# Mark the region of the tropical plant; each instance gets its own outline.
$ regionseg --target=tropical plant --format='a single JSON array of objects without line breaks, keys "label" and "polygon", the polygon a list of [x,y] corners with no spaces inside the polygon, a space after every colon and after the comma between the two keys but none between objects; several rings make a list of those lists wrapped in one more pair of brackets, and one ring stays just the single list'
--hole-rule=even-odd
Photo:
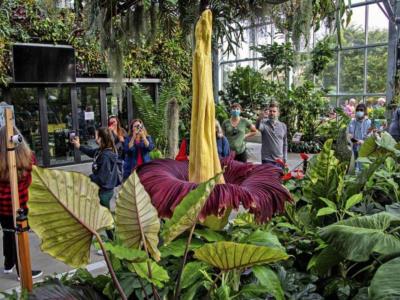
[{"label": "tropical plant", "polygon": [[[98,187],[82,174],[55,170],[50,170],[34,167],[32,174],[32,183],[29,191],[30,195],[30,225],[42,240],[41,250],[74,267],[86,265],[89,261],[90,247],[93,236],[97,239],[103,252],[106,252],[100,236],[97,231],[112,226],[113,222],[112,216],[106,208],[100,206],[98,195]],[[127,299],[116,277],[109,258],[105,255],[106,262],[114,283],[122,298]]]},{"label": "tropical plant", "polygon": [[255,112],[267,104],[267,96],[269,93],[269,88],[266,81],[261,73],[248,66],[246,67],[238,67],[229,76],[228,82],[225,85],[225,91],[223,94],[223,98],[226,103],[231,104],[237,102],[243,107],[243,112],[245,117],[249,117],[253,119],[256,117]]},{"label": "tropical plant", "polygon": [[286,79],[288,76],[289,69],[294,66],[294,51],[291,43],[287,42],[283,44],[279,44],[276,42],[266,45],[254,46],[250,48],[261,54],[261,58],[260,59],[263,63],[260,68],[265,68],[263,67],[269,66],[271,70],[267,73],[272,75],[279,80],[282,72],[285,76]]},{"label": "tropical plant", "polygon": [[331,37],[327,37],[322,40],[318,41],[315,46],[311,52],[312,57],[311,64],[311,72],[313,75],[317,75],[321,74],[332,60],[334,55],[334,51],[332,47]]}]

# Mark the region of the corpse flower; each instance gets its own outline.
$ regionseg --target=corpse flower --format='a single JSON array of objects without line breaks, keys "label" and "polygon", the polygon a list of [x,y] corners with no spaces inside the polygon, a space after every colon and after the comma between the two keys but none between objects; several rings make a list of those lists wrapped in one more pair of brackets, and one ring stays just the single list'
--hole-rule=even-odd
[{"label": "corpse flower", "polygon": [[153,204],[156,208],[160,217],[167,218],[171,217],[175,208],[190,191],[197,187],[199,183],[206,181],[225,169],[224,176],[219,178],[219,183],[215,187],[205,204],[199,216],[199,220],[210,224],[214,218],[204,219],[208,216],[213,215],[218,217],[227,216],[231,209],[237,209],[241,206],[255,215],[255,220],[261,223],[268,221],[273,215],[284,211],[285,201],[292,199],[289,193],[281,184],[282,171],[278,167],[267,165],[256,165],[234,161],[232,157],[225,159],[220,162],[217,151],[215,127],[215,107],[213,94],[211,57],[212,15],[210,10],[205,10],[197,23],[195,32],[196,40],[196,47],[193,58],[192,80],[193,88],[189,161],[185,160],[186,154],[182,148],[177,160],[156,160],[143,165],[137,168],[137,173],[143,186],[150,196]]},{"label": "corpse flower", "polygon": [[[225,168],[224,176],[225,180],[225,184],[217,184],[207,201],[199,217],[200,221],[204,220],[206,216],[213,215],[223,217],[228,208],[239,209],[240,205],[254,214],[257,222],[263,223],[271,219],[273,215],[284,212],[284,206],[286,201],[291,199],[290,193],[281,185],[281,179],[282,173],[281,169],[271,165],[257,165],[249,163],[243,163],[235,161],[230,157],[221,161],[222,168]],[[198,184],[188,181],[188,162],[167,159],[152,161],[137,168],[137,170],[141,183],[152,199],[152,203],[158,211],[160,217],[165,218],[170,218],[175,208],[189,191],[197,187]]]}]

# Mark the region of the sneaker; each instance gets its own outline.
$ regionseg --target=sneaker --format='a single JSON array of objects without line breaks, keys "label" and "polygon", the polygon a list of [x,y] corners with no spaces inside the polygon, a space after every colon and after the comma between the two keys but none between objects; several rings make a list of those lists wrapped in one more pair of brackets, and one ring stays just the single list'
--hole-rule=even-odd
[{"label": "sneaker", "polygon": [[[38,278],[39,277],[43,275],[43,271],[39,270],[32,270],[32,279]],[[18,275],[18,280],[20,280],[20,278]]]},{"label": "sneaker", "polygon": [[13,272],[13,268],[15,267],[12,267],[9,269],[4,268],[3,272],[6,274],[9,274]]},{"label": "sneaker", "polygon": [[102,250],[97,250],[96,254],[97,252],[97,255],[101,256],[105,256],[104,255]]}]

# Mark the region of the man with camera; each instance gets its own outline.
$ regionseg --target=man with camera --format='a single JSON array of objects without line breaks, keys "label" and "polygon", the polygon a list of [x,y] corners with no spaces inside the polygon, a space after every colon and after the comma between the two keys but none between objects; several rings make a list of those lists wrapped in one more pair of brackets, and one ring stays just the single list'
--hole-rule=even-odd
[{"label": "man with camera", "polygon": [[282,161],[285,163],[287,159],[287,128],[285,123],[279,121],[279,108],[277,104],[272,102],[267,108],[265,108],[263,113],[261,114],[256,123],[256,127],[261,133],[262,139],[261,158],[263,164],[267,163],[272,164],[283,168],[284,166],[276,161]]}]

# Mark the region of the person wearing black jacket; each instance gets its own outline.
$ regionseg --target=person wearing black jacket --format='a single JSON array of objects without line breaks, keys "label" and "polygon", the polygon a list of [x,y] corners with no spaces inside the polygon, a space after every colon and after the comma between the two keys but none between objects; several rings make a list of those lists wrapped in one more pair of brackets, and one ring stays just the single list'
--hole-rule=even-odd
[{"label": "person wearing black jacket", "polygon": [[75,137],[71,142],[74,146],[88,156],[93,158],[92,173],[90,176],[91,181],[95,183],[99,186],[99,190],[100,204],[110,209],[110,201],[113,195],[115,187],[120,184],[118,168],[118,155],[114,144],[112,131],[108,128],[102,127],[97,129],[95,137],[99,148],[93,148],[80,145],[79,137]]}]

